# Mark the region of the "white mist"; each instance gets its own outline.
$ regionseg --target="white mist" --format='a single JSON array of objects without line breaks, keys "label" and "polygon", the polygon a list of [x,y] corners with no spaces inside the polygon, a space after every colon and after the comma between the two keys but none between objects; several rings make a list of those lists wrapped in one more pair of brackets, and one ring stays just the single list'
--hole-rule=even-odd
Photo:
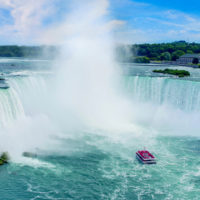
[{"label": "white mist", "polygon": [[112,37],[110,23],[109,19],[107,17],[108,1],[104,0],[105,1],[87,1],[88,4],[81,2],[75,8],[67,17],[65,23],[58,27],[59,33],[55,34],[59,35],[58,43],[61,39],[62,52],[55,66],[57,77],[56,76],[55,95],[55,100],[66,112],[66,116],[72,112],[84,125],[98,129],[118,130],[127,125],[130,121],[130,113],[127,100],[123,98],[119,90],[119,69],[114,59]]},{"label": "white mist", "polygon": [[111,29],[113,25],[107,17],[108,4],[107,0],[97,1],[90,1],[78,2],[72,6],[72,11],[68,14],[64,22],[48,31],[45,40],[61,45],[61,54],[54,64],[53,71],[53,78],[46,82],[45,92],[31,90],[31,87],[26,88],[21,98],[26,108],[25,114],[9,125],[3,131],[4,137],[2,137],[4,144],[2,148],[8,150],[13,158],[19,158],[23,151],[35,151],[39,149],[51,150],[58,147],[57,141],[62,137],[76,137],[75,134],[85,131],[96,131],[110,134],[121,133],[125,131],[132,131],[136,129],[131,123],[131,112],[129,102],[123,97],[119,87],[119,69],[114,59]]}]

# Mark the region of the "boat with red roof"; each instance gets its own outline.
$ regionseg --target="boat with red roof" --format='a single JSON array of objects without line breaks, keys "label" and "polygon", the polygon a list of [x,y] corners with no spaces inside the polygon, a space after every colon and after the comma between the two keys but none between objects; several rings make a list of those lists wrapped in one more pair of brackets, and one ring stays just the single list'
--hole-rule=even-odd
[{"label": "boat with red roof", "polygon": [[144,164],[156,164],[156,160],[155,158],[149,151],[145,150],[140,150],[136,152],[136,158],[141,162]]}]

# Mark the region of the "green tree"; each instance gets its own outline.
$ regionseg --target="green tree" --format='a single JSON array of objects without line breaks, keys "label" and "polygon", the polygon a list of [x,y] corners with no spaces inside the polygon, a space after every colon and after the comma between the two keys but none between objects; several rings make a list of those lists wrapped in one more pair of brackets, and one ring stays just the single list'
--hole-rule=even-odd
[{"label": "green tree", "polygon": [[161,54],[160,59],[163,60],[169,60],[167,61],[171,60],[171,54],[169,52],[165,52]]},{"label": "green tree", "polygon": [[178,50],[172,53],[172,60],[175,61],[181,56],[185,54],[185,52],[181,50]]},{"label": "green tree", "polygon": [[186,53],[189,54],[193,54],[193,51],[191,50],[187,50]]}]

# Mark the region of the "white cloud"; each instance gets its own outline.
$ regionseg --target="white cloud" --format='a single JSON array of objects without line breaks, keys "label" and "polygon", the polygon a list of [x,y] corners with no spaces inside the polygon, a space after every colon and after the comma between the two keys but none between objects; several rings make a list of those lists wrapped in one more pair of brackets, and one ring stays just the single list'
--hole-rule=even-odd
[{"label": "white cloud", "polygon": [[[135,16],[133,15],[132,19],[127,23],[127,29],[122,31],[118,33],[118,38],[127,43],[160,42],[165,42],[169,41],[180,40],[193,41],[200,42],[200,17],[191,15],[186,13],[175,10],[163,10],[153,9],[150,8],[145,10],[147,11],[141,10],[141,14]],[[134,13],[134,9],[133,12]]]},{"label": "white cloud", "polygon": [[[110,9],[109,6],[109,1],[113,7],[110,10],[116,10],[121,13],[113,13],[113,15],[119,16],[117,20],[116,17],[106,18],[107,22],[105,23],[103,28],[107,31],[114,30],[117,40],[132,43],[153,42],[171,40],[180,40],[184,39],[192,41],[200,41],[200,17],[190,15],[186,13],[175,10],[161,10],[148,4],[130,0],[83,0],[0,0],[0,9],[3,9],[0,13],[0,19],[1,23],[0,28],[0,42],[5,41],[5,42],[27,44],[43,42],[57,42],[58,40],[62,41],[63,37],[74,33],[78,31],[84,31],[85,29],[86,34],[96,34],[88,24],[99,25],[99,19],[107,14]],[[68,11],[63,9],[63,15],[68,16],[65,18],[59,19],[59,10],[65,4],[69,4],[73,2],[73,12],[69,14]],[[58,17],[57,23],[44,24],[44,20]],[[7,10],[10,16],[6,16],[3,11]],[[73,25],[77,23],[82,23],[78,26]],[[97,19],[97,23],[93,22]]]},{"label": "white cloud", "polygon": [[40,1],[32,0],[0,0],[0,8],[2,8],[6,9],[10,12],[10,16],[6,16],[11,18],[13,22],[12,24],[7,24],[1,27],[1,36],[10,36],[12,41],[12,37],[16,39],[17,39],[23,43],[23,41],[31,39],[35,39],[34,38],[42,28],[42,22],[45,17],[47,17],[52,10],[52,5],[47,1],[49,0],[38,0]]},{"label": "white cloud", "polygon": [[[88,24],[94,25],[94,21],[99,19],[107,14],[109,5],[109,0],[86,0],[82,1],[78,0],[0,0],[0,9],[6,9],[10,14],[9,18],[12,23],[3,25],[0,26],[1,30],[0,35],[0,43],[2,40],[2,38],[6,38],[8,42],[13,43],[13,41],[24,44],[39,43],[44,43],[55,42],[63,39],[62,37],[66,36],[75,32],[77,32],[77,28],[82,29],[90,29],[90,33],[92,34],[92,27],[89,27]],[[48,24],[48,26],[42,22],[46,19],[49,20],[59,16],[59,11],[62,7],[68,5],[71,9],[70,13],[66,10],[61,11],[68,17],[59,20],[58,19],[56,23]],[[107,23],[104,28],[109,30],[123,25],[125,22],[121,20],[116,20],[114,19]],[[79,26],[73,26],[77,23],[81,23],[82,20],[82,24]],[[4,16],[0,16],[0,20],[3,19]]]},{"label": "white cloud", "polygon": [[200,18],[198,17],[194,17],[185,13],[173,10],[169,10],[164,13],[166,17],[165,19],[161,19],[161,20],[154,18],[151,19],[158,22],[161,24],[168,25],[172,27],[172,28],[174,27],[178,28],[179,31],[188,32],[192,31],[196,31],[200,33]]},{"label": "white cloud", "polygon": [[114,30],[119,28],[123,26],[127,23],[125,20],[118,20],[114,19],[116,20],[112,20],[107,23],[106,28],[109,30]]},{"label": "white cloud", "polygon": [[142,2],[135,1],[131,0],[122,0],[124,1],[120,0],[113,0],[113,4],[118,4],[120,6],[125,5],[130,7],[134,7],[132,6],[137,7],[146,7],[150,5],[150,4]]},{"label": "white cloud", "polygon": [[48,27],[42,34],[40,38],[41,38],[41,42],[49,44],[61,44],[65,41],[76,36],[77,35],[81,35],[82,37],[89,38],[98,37],[103,34],[107,36],[109,35],[108,33],[126,24],[126,21],[123,20],[111,19],[107,16],[109,4],[108,0],[87,0],[83,1],[76,1],[71,4],[73,4],[72,8],[74,8],[67,13],[65,19],[59,23],[53,25]]}]

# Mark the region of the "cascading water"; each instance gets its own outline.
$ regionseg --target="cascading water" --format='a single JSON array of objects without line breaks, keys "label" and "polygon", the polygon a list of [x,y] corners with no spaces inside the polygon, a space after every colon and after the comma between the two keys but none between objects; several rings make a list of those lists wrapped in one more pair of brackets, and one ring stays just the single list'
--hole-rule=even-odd
[{"label": "cascading water", "polygon": [[134,122],[136,123],[138,122],[141,126],[145,126],[150,127],[158,131],[158,134],[171,135],[182,135],[199,136],[200,127],[198,122],[200,116],[199,112],[200,104],[200,82],[196,81],[180,80],[172,78],[162,77],[133,76],[128,76],[124,79],[125,89],[127,94],[132,101],[134,105],[134,115],[135,113]]},{"label": "cascading water", "polygon": [[[0,89],[0,110],[1,108],[0,117],[0,123],[1,127],[11,123],[19,118],[31,113],[31,115],[34,111],[34,104],[37,99],[46,92],[45,88],[46,84],[45,79],[46,78],[37,76],[38,77],[29,76],[23,77],[17,76],[19,77],[15,77],[9,78],[9,84],[10,88],[8,89]],[[28,103],[28,102],[33,100],[34,98],[34,100],[30,108],[30,103]]]},{"label": "cascading water", "polygon": [[151,77],[130,76],[126,78],[125,83],[125,89],[129,92],[132,99],[136,101],[140,101],[144,103],[147,102],[151,102],[157,105],[170,105],[182,110],[190,112],[194,111],[198,112],[200,108],[200,82],[194,81],[190,81],[173,79],[160,77],[155,78]]},{"label": "cascading water", "polygon": [[[131,100],[135,102],[147,103],[151,103],[158,106],[170,106],[177,110],[178,109],[188,113],[197,112],[200,108],[200,83],[196,81],[189,81],[158,77],[156,78],[150,77],[128,76],[124,78],[124,89]],[[0,106],[1,110],[1,125],[11,121],[15,119],[19,116],[24,114],[24,112],[28,113],[30,109],[34,107],[33,104],[28,108],[28,102],[32,99],[36,100],[38,99],[42,100],[39,97],[47,92],[47,77],[43,76],[28,76],[26,77],[17,77],[9,79],[10,89],[8,90],[0,90],[1,96]],[[30,112],[34,112],[33,108]]]},{"label": "cascading water", "polygon": [[[105,116],[99,115],[104,119],[96,118],[95,113],[99,114],[99,109],[92,111],[96,106],[108,106],[106,111],[113,112],[113,107],[110,111],[110,100],[107,102],[99,102],[99,90],[94,98],[82,96],[83,94],[80,90],[84,90],[84,94],[86,93],[90,95],[83,84],[79,88],[81,77],[72,82],[76,85],[78,93],[73,94],[73,90],[66,96],[58,101],[57,97],[61,98],[60,93],[66,90],[58,91],[59,95],[55,89],[54,84],[50,84],[53,79],[52,75],[31,75],[29,76],[15,77],[9,78],[10,89],[6,90],[0,90],[0,103],[2,112],[0,114],[2,128],[8,126],[27,117],[34,120],[38,121],[36,117],[47,116],[42,118],[48,125],[47,132],[51,132],[51,134],[44,134],[44,137],[52,135],[59,135],[58,132],[70,132],[64,136],[69,138],[69,134],[74,133],[73,129],[79,132],[82,128],[89,131],[88,127],[91,126],[94,132],[94,127],[99,128],[107,128],[112,125],[112,127],[109,131],[118,129],[119,132],[123,131],[122,136],[127,131],[133,135],[138,133],[135,128],[130,129],[126,127],[119,124],[115,124],[119,117],[111,118],[113,123],[105,124],[105,120],[111,117],[109,113]],[[133,112],[132,121],[132,125],[136,124],[140,127],[147,129],[150,127],[159,134],[170,135],[198,135],[200,129],[198,123],[199,115],[198,111],[200,102],[199,98],[200,96],[199,89],[199,82],[180,80],[168,78],[154,77],[124,76],[123,81],[123,87],[126,95],[132,103],[129,108]],[[24,152],[29,145],[33,148],[40,148],[46,145],[44,141],[34,147],[26,142],[26,146],[22,148]],[[26,127],[28,137],[33,134],[32,129],[34,125],[27,124],[31,127]],[[85,109],[79,107],[80,101],[85,103]],[[139,129],[136,129],[140,132],[147,132]],[[36,135],[40,134],[41,130],[34,134]],[[51,95],[47,94],[51,88]],[[93,117],[95,121],[100,124],[94,124]],[[147,137],[152,133],[145,133]],[[84,116],[84,127],[83,120],[79,120]],[[91,86],[87,84],[87,90]],[[80,129],[76,127],[78,122]],[[19,128],[16,132],[22,132]],[[101,107],[100,111],[105,112]],[[112,128],[116,125],[116,129]],[[92,102],[93,99],[97,102]],[[13,131],[12,128],[9,132]],[[72,83],[70,82],[70,88]],[[87,123],[87,129],[85,125]],[[23,142],[20,144],[23,146]]]},{"label": "cascading water", "polygon": [[22,105],[19,97],[16,91],[12,88],[9,90],[0,90],[0,127],[5,126],[9,123],[10,123],[15,119],[16,119],[20,116],[24,114],[24,110],[23,105]]}]

